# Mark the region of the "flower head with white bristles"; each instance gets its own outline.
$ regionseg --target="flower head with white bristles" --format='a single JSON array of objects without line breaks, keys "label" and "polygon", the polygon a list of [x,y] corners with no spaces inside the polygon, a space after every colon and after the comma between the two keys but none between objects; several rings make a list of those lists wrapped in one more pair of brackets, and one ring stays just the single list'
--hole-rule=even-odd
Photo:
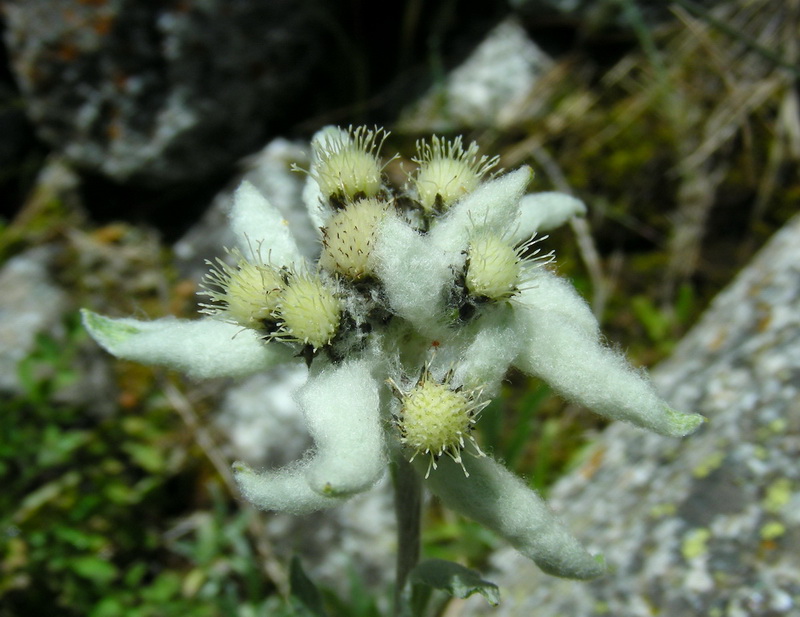
[{"label": "flower head with white bristles", "polygon": [[[485,406],[512,369],[543,379],[558,393],[609,418],[625,421],[664,435],[683,436],[697,429],[703,417],[675,411],[662,401],[646,378],[602,342],[596,318],[571,284],[548,269],[553,253],[539,256],[533,246],[537,232],[562,224],[586,209],[578,199],[558,193],[525,194],[533,173],[528,167],[486,178],[499,159],[480,155],[477,145],[435,137],[417,144],[417,166],[406,187],[392,187],[384,176],[380,150],[389,133],[381,129],[327,127],[314,136],[303,196],[311,225],[317,229],[321,254],[312,260],[300,251],[283,214],[253,185],[244,181],[234,195],[229,221],[240,246],[230,251],[232,261],[216,260],[203,284],[202,319],[114,320],[84,310],[84,325],[100,344],[118,357],[175,368],[197,378],[246,375],[284,363],[308,364],[308,380],[295,396],[314,446],[300,461],[281,469],[256,472],[240,462],[233,471],[244,496],[261,509],[306,513],[336,505],[376,484],[391,461],[413,460],[426,485],[446,505],[494,530],[548,573],[585,580],[602,574],[605,568],[572,537],[535,492],[479,447],[473,431]],[[247,252],[254,245],[269,259]]]}]

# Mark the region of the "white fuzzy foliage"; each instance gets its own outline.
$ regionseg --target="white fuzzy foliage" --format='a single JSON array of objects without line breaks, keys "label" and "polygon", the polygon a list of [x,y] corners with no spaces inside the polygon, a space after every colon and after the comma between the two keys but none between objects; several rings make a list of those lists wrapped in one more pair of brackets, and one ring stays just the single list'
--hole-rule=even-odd
[{"label": "white fuzzy foliage", "polygon": [[589,554],[557,519],[542,499],[519,478],[489,457],[478,457],[467,451],[461,457],[470,477],[465,481],[461,466],[446,458],[442,459],[437,469],[431,472],[427,484],[433,493],[448,507],[486,526],[501,536],[522,554],[531,559],[544,571],[557,576],[579,579],[590,579],[601,575],[606,570],[601,560]]},{"label": "white fuzzy foliage", "polygon": [[[535,492],[490,457],[481,456],[471,431],[488,396],[497,392],[510,367],[541,378],[562,395],[601,414],[671,436],[687,435],[703,421],[701,416],[676,412],[660,399],[644,375],[603,344],[596,318],[570,283],[545,270],[541,260],[518,257],[527,250],[513,245],[585,212],[585,206],[574,197],[553,193],[523,196],[533,172],[527,167],[482,182],[483,175],[494,160],[477,155],[477,147],[436,139],[418,157],[417,185],[402,195],[385,185],[378,153],[386,133],[381,130],[328,128],[316,134],[304,198],[313,222],[324,229],[325,254],[313,268],[304,263],[282,215],[246,181],[237,191],[229,218],[246,262],[219,266],[210,278],[213,317],[197,321],[110,319],[84,310],[84,326],[103,347],[118,357],[178,369],[196,377],[244,375],[301,357],[311,366],[308,381],[296,396],[315,446],[300,462],[278,470],[258,473],[238,462],[233,471],[246,499],[262,509],[304,513],[337,505],[350,496],[368,489],[384,474],[389,452],[416,457],[423,474],[434,466],[427,483],[446,505],[494,530],[548,573],[585,580],[602,574],[605,568],[571,537]],[[380,196],[364,213],[355,203],[365,195]],[[387,377],[400,401],[390,399]]]},{"label": "white fuzzy foliage", "polygon": [[254,185],[245,180],[235,192],[233,205],[229,216],[232,229],[236,235],[242,255],[249,256],[254,253],[264,262],[288,266],[301,262],[301,255],[287,222],[280,213]]},{"label": "white fuzzy foliage", "polygon": [[306,478],[306,472],[309,465],[309,461],[300,461],[278,470],[260,473],[256,472],[241,462],[234,463],[233,470],[236,481],[243,495],[250,503],[263,510],[288,512],[300,515],[339,505],[347,498],[324,495],[313,490],[309,485]]},{"label": "white fuzzy foliage", "polygon": [[525,195],[519,203],[520,215],[518,228],[514,232],[514,240],[518,242],[523,241],[536,233],[550,230],[560,226],[576,216],[583,216],[586,212],[586,205],[580,200],[567,194],[555,192],[543,192]]},{"label": "white fuzzy foliage", "polygon": [[329,366],[312,377],[298,394],[298,401],[303,411],[308,430],[315,442],[315,452],[305,472],[309,486],[315,491],[326,496],[344,496],[364,491],[376,483],[382,475],[387,463],[384,451],[383,428],[380,417],[379,382],[372,376],[373,363],[361,360],[343,363],[339,366]]},{"label": "white fuzzy foliage", "polygon": [[502,310],[495,311],[481,320],[480,325],[471,328],[459,347],[460,355],[454,365],[453,383],[472,389],[482,387],[486,396],[491,396],[497,392],[502,381],[505,377],[509,366],[521,351],[524,344],[513,327],[514,319],[511,306],[507,306]]},{"label": "white fuzzy foliage", "polygon": [[542,311],[557,314],[563,317],[564,321],[571,324],[584,332],[586,336],[594,340],[599,339],[600,333],[599,324],[587,302],[580,296],[568,280],[557,276],[542,267],[530,270],[514,303],[518,311],[524,314],[529,307],[538,309]]},{"label": "white fuzzy foliage", "polygon": [[667,436],[680,437],[694,431],[704,421],[701,415],[676,413],[662,401],[644,374],[632,368],[622,356],[603,345],[581,328],[572,323],[562,314],[530,306],[518,311],[519,323],[518,336],[525,341],[525,347],[514,364],[522,371],[540,377],[566,398],[581,404],[613,420],[622,420]]},{"label": "white fuzzy foliage", "polygon": [[431,245],[430,237],[422,235],[396,217],[386,217],[380,227],[374,249],[375,269],[383,283],[389,303],[395,313],[412,324],[422,332],[437,336],[443,325],[436,317],[443,315],[446,288],[450,285],[453,278],[452,264],[460,255],[447,252]]},{"label": "white fuzzy foliage", "polygon": [[82,313],[84,325],[96,341],[110,353],[120,358],[132,361],[162,366],[183,372],[194,378],[207,378],[248,375],[291,360],[292,350],[281,345],[265,346],[255,331],[211,318],[188,321],[169,317],[151,321],[142,321],[128,318],[111,319],[84,309]]},{"label": "white fuzzy foliage", "polygon": [[486,232],[500,234],[512,229],[516,226],[519,213],[519,202],[533,175],[530,167],[522,167],[485,183],[454,205],[442,218],[430,232],[432,244],[446,251],[457,252],[463,251],[467,247],[470,237]]}]

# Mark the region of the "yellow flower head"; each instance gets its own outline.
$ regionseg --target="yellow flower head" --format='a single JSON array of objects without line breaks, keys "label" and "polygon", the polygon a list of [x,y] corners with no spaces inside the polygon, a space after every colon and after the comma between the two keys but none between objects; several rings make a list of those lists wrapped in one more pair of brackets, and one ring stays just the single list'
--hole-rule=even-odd
[{"label": "yellow flower head", "polygon": [[235,249],[229,252],[236,261],[235,265],[228,264],[219,259],[215,262],[207,261],[211,269],[204,279],[200,294],[208,297],[212,300],[212,304],[201,304],[201,312],[221,317],[228,322],[255,329],[264,329],[272,319],[273,313],[277,306],[283,282],[278,271],[271,266],[254,264],[245,259],[239,251]]},{"label": "yellow flower head", "polygon": [[[449,375],[441,382],[436,381],[426,367],[416,385],[408,393],[401,390],[393,381],[389,382],[401,402],[401,409],[394,419],[400,433],[400,441],[413,451],[412,460],[420,453],[430,456],[426,479],[430,472],[431,468],[436,469],[438,458],[445,454],[464,467],[461,458],[461,452],[465,446],[465,439],[472,441],[479,453],[481,452],[470,433],[479,413],[490,401],[479,402],[481,391],[454,389],[449,382]],[[469,475],[464,468],[464,475]]]},{"label": "yellow flower head", "polygon": [[350,204],[332,216],[323,230],[323,246],[319,262],[323,269],[355,281],[363,279],[373,274],[374,264],[371,258],[379,224],[387,214],[389,205],[379,199],[371,198]]},{"label": "yellow flower head", "polygon": [[316,181],[323,195],[337,204],[365,197],[375,197],[382,190],[382,173],[383,167],[378,156],[381,146],[389,133],[380,128],[370,129],[362,126],[355,129],[351,127],[346,131],[340,131],[328,134],[317,142],[316,159],[309,173]]},{"label": "yellow flower head", "polygon": [[429,143],[423,140],[417,141],[417,157],[413,159],[419,166],[413,179],[419,202],[425,212],[443,211],[476,188],[486,173],[498,164],[499,157],[478,156],[478,145],[474,142],[465,150],[462,145],[462,140],[460,136],[449,142],[444,139],[434,135]]}]

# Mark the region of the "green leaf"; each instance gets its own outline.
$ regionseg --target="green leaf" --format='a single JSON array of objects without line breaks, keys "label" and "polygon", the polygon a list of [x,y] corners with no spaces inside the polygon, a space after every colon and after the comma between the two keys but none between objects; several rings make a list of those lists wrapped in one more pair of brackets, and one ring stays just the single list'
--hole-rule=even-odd
[{"label": "green leaf", "polygon": [[307,576],[302,567],[298,557],[294,556],[291,561],[290,570],[290,584],[292,597],[298,600],[303,607],[309,611],[310,615],[317,617],[327,617],[324,607],[322,595],[319,590],[311,580]]},{"label": "green leaf", "polygon": [[132,336],[141,332],[141,330],[132,325],[105,317],[86,309],[82,309],[83,322],[89,332],[98,342],[105,347],[113,347],[113,343],[121,343]]},{"label": "green leaf", "polygon": [[430,559],[421,562],[415,567],[410,576],[412,583],[426,586],[444,591],[454,597],[462,599],[477,593],[482,594],[491,605],[496,606],[500,600],[499,588],[495,584],[482,579],[479,573],[454,562],[436,559]]},{"label": "green leaf", "polygon": [[75,558],[71,561],[71,565],[74,572],[83,577],[101,584],[106,584],[112,581],[116,577],[118,573],[117,569],[114,565],[103,559],[92,555]]}]

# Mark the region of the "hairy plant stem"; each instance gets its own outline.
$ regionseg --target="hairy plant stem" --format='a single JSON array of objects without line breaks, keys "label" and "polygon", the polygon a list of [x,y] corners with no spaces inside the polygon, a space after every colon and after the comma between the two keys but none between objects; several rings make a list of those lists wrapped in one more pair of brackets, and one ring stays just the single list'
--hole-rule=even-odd
[{"label": "hairy plant stem", "polygon": [[399,454],[395,454],[392,466],[393,476],[395,509],[397,524],[397,540],[396,583],[394,599],[394,617],[406,617],[411,615],[411,602],[412,590],[408,578],[411,571],[418,563],[420,552],[422,486],[420,478],[410,463]]}]

